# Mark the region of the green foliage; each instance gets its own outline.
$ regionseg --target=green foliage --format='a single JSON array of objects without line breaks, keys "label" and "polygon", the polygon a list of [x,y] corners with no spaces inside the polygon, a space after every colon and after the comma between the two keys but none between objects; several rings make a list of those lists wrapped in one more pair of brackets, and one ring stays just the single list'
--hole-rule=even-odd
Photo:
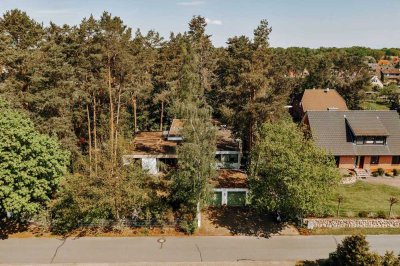
[{"label": "green foliage", "polygon": [[400,174],[400,170],[398,169],[393,169],[393,174],[394,176],[398,176]]},{"label": "green foliage", "polygon": [[189,47],[184,47],[184,59],[176,90],[176,99],[174,103],[174,110],[178,117],[183,119],[183,127],[181,132],[183,140],[177,151],[178,159],[178,169],[172,173],[172,188],[174,201],[178,204],[186,206],[189,212],[184,214],[181,218],[185,221],[184,227],[186,232],[191,232],[192,221],[182,217],[186,215],[194,217],[197,211],[195,207],[206,203],[209,197],[210,188],[209,183],[210,179],[216,177],[215,163],[216,131],[214,127],[211,123],[211,112],[210,108],[206,103],[203,97],[204,91],[200,77],[196,70],[197,57]]},{"label": "green foliage", "polygon": [[379,255],[370,251],[369,244],[366,240],[365,236],[361,235],[354,235],[345,238],[342,243],[338,245],[336,251],[330,254],[329,258],[331,265],[345,266],[374,265],[381,265],[381,259]]},{"label": "green foliage", "polygon": [[59,143],[55,139],[39,133],[35,129],[32,122],[25,116],[17,112],[8,109],[2,109],[0,119],[0,211],[3,215],[6,212],[11,212],[15,218],[26,218],[30,217],[34,214],[52,198],[54,192],[57,190],[60,178],[65,174],[69,160],[69,154],[61,149]]},{"label": "green foliage", "polygon": [[379,212],[378,210],[376,217],[382,219],[386,219],[387,217],[385,212],[381,210]]},{"label": "green foliage", "polygon": [[376,253],[370,251],[369,244],[364,235],[354,235],[346,237],[341,244],[338,244],[336,251],[330,254],[327,264],[341,266],[357,266],[361,265],[370,266],[396,266],[400,265],[400,256],[396,257],[392,250],[391,252],[387,251],[384,256],[380,256]]},{"label": "green foliage", "polygon": [[293,122],[284,119],[271,123],[266,123],[261,126],[258,132],[258,140],[254,150],[251,155],[250,180],[250,186],[252,197],[252,201],[255,207],[261,210],[272,212],[278,211],[286,217],[294,219],[305,216],[322,214],[326,208],[326,202],[330,197],[340,180],[340,176],[332,157],[327,155],[325,152],[315,147],[311,140],[306,140],[301,132]]},{"label": "green foliage", "polygon": [[122,218],[131,218],[132,213],[137,213],[139,219],[147,219],[147,209],[150,205],[152,201],[156,201],[155,191],[151,189],[152,178],[147,174],[134,164],[124,166],[121,162],[117,167],[112,167],[115,172],[115,177],[109,177],[109,172],[111,168],[111,162],[105,155],[102,159],[102,165],[97,176],[83,175],[77,174],[68,176],[63,180],[61,189],[57,196],[57,198],[51,205],[51,220],[53,232],[64,233],[76,228],[89,224],[94,224],[98,221],[103,219],[117,221]]},{"label": "green foliage", "polygon": [[383,176],[385,174],[385,170],[382,168],[378,168],[377,171],[379,175],[379,176]]},{"label": "green foliage", "polygon": [[382,258],[381,265],[384,266],[400,266],[400,256],[397,257],[395,256],[393,251],[389,252],[390,251],[387,251]]},{"label": "green foliage", "polygon": [[369,211],[361,211],[358,213],[358,217],[363,218],[367,218],[369,213],[367,212]]}]

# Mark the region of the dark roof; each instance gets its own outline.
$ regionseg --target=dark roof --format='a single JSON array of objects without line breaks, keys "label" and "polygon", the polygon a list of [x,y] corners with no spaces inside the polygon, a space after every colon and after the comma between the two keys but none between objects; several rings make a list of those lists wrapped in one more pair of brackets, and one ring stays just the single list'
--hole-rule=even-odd
[{"label": "dark roof", "polygon": [[[400,120],[397,111],[308,111],[306,119],[310,126],[312,136],[317,146],[325,149],[334,155],[400,155]],[[386,145],[355,145],[352,140],[351,128],[347,125],[351,123],[353,127],[357,126],[357,134],[371,133],[373,130],[382,133],[384,128],[387,135],[387,141]],[[374,126],[369,125],[374,123]],[[346,120],[351,122],[346,122]]]},{"label": "dark roof", "polygon": [[336,90],[330,89],[310,89],[304,91],[301,102],[302,108],[304,112],[311,111],[324,111],[329,109],[344,110],[348,110],[345,100],[342,97]]},{"label": "dark roof", "polygon": [[356,136],[387,136],[389,135],[387,130],[385,126],[382,124],[381,120],[378,115],[374,117],[375,116],[372,116],[368,113],[361,113],[356,116],[351,115],[347,117],[346,115],[345,119],[346,121],[351,130],[354,134]]}]

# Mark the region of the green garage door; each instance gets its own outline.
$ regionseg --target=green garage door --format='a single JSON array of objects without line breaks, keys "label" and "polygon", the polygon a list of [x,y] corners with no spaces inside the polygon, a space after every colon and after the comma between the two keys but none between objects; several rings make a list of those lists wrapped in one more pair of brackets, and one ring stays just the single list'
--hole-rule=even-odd
[{"label": "green garage door", "polygon": [[228,192],[227,197],[227,205],[230,206],[244,206],[246,203],[246,192]]},{"label": "green garage door", "polygon": [[214,191],[213,196],[210,203],[211,206],[221,206],[222,204],[222,192],[215,192]]}]

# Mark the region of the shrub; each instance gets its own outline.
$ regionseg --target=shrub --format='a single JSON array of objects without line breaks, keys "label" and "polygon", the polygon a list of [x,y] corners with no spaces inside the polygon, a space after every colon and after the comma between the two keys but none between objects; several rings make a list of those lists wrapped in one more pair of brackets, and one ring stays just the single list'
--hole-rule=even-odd
[{"label": "shrub", "polygon": [[387,218],[385,212],[381,210],[382,211],[378,211],[377,214],[376,218],[377,216],[377,218],[386,219]]},{"label": "shrub", "polygon": [[373,177],[378,177],[379,175],[380,174],[376,171],[372,172],[372,174]]},{"label": "shrub", "polygon": [[399,169],[393,169],[393,174],[394,176],[398,176],[400,173]]},{"label": "shrub", "polygon": [[194,233],[197,228],[196,220],[182,220],[179,224],[179,228],[186,234],[190,235]]},{"label": "shrub", "polygon": [[385,173],[385,176],[391,177],[394,176],[390,173]]},{"label": "shrub", "polygon": [[386,266],[399,266],[400,264],[400,257],[396,257],[393,251],[389,252],[387,251],[383,257],[382,255],[382,260],[381,265]]},{"label": "shrub", "polygon": [[346,213],[346,217],[350,218],[354,218],[355,217],[355,213],[352,211],[347,211]]},{"label": "shrub", "polygon": [[367,218],[369,213],[366,211],[360,211],[358,214],[359,217],[362,218]]},{"label": "shrub", "polygon": [[381,259],[379,255],[369,250],[369,244],[366,240],[365,236],[361,235],[353,235],[345,238],[342,243],[338,245],[336,251],[330,254],[329,255],[329,260],[331,265],[344,265],[348,266],[365,265],[380,265]]},{"label": "shrub", "polygon": [[385,170],[382,168],[378,168],[377,170],[379,175],[382,176],[385,174]]}]

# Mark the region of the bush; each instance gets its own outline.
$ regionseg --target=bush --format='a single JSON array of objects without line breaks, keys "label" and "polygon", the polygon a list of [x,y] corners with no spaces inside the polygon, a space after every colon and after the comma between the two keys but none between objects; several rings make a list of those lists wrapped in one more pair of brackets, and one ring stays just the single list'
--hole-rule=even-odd
[{"label": "bush", "polygon": [[194,233],[197,228],[197,225],[196,220],[182,220],[179,224],[179,228],[186,234],[190,235]]},{"label": "bush", "polygon": [[344,265],[348,266],[369,265],[380,265],[381,257],[377,254],[369,251],[369,244],[366,240],[365,236],[361,235],[353,235],[345,238],[342,243],[337,246],[337,250],[329,255],[329,260],[331,265]]},{"label": "bush", "polygon": [[382,260],[381,265],[386,266],[399,266],[400,264],[400,257],[396,257],[393,251],[389,252],[387,251],[383,257],[382,256]]},{"label": "bush", "polygon": [[390,173],[385,173],[385,176],[390,177],[394,176]]},{"label": "bush", "polygon": [[367,211],[360,211],[358,214],[359,217],[362,218],[367,218],[369,214]]},{"label": "bush", "polygon": [[377,214],[376,218],[377,216],[377,218],[386,219],[387,218],[385,212],[381,210],[382,211],[378,211]]},{"label": "bush", "polygon": [[373,172],[372,173],[373,178],[374,177],[378,177],[379,175],[379,173],[375,171]]},{"label": "bush", "polygon": [[398,176],[400,173],[399,169],[393,169],[393,176]]},{"label": "bush", "polygon": [[378,168],[377,170],[379,175],[382,176],[385,174],[385,170],[382,168]]}]

